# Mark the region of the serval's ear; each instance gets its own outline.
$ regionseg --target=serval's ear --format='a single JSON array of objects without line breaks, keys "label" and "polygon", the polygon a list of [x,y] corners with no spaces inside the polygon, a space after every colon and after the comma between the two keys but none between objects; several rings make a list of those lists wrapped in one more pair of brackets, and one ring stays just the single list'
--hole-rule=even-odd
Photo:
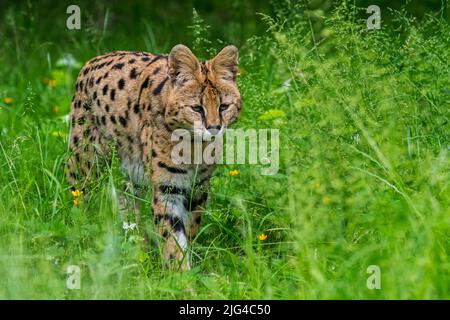
[{"label": "serval's ear", "polygon": [[179,44],[173,47],[169,55],[168,63],[169,67],[169,76],[172,81],[179,80],[181,81],[193,78],[195,78],[200,71],[201,70],[199,61],[189,48],[181,44]]},{"label": "serval's ear", "polygon": [[238,66],[238,49],[233,45],[228,45],[221,50],[214,58],[210,60],[209,64],[211,69],[215,76],[224,80],[230,80],[235,81],[239,71]]}]

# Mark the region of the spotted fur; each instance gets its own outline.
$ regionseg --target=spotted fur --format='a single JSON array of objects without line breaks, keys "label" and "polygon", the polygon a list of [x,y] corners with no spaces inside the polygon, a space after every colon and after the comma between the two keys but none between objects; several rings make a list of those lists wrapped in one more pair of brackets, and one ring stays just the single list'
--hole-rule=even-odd
[{"label": "spotted fur", "polygon": [[71,127],[70,144],[71,156],[68,162],[68,180],[74,189],[85,189],[94,176],[94,168],[104,168],[104,162],[111,158],[113,148],[117,150],[123,169],[135,187],[151,186],[153,197],[152,209],[155,222],[165,243],[163,248],[164,256],[169,260],[173,259],[181,264],[182,268],[190,268],[187,253],[189,243],[198,231],[203,210],[208,194],[208,184],[215,165],[175,164],[170,157],[174,143],[170,138],[173,130],[182,128],[192,130],[195,120],[202,124],[201,132],[195,134],[215,135],[222,134],[226,128],[238,118],[241,108],[241,97],[236,84],[238,51],[234,46],[226,46],[211,60],[200,62],[185,45],[176,45],[168,55],[158,55],[142,52],[131,52],[119,51],[96,57],[85,64],[80,72],[75,85],[76,92],[71,107]]}]

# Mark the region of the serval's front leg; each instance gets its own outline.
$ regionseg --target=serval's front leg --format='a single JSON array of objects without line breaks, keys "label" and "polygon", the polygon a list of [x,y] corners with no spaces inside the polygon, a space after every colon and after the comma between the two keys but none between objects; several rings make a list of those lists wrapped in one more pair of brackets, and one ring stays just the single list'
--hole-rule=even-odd
[{"label": "serval's front leg", "polygon": [[183,271],[190,268],[188,249],[188,241],[186,231],[186,226],[188,225],[187,198],[186,191],[177,187],[163,184],[153,186],[153,211],[155,222],[164,241],[163,248],[163,255],[171,264]]},{"label": "serval's front leg", "polygon": [[189,222],[189,226],[187,231],[188,235],[189,243],[193,241],[197,234],[200,228],[201,219],[204,212],[207,199],[208,195],[207,191],[202,190],[199,194],[197,198],[192,199],[190,202],[191,213],[191,217]]}]

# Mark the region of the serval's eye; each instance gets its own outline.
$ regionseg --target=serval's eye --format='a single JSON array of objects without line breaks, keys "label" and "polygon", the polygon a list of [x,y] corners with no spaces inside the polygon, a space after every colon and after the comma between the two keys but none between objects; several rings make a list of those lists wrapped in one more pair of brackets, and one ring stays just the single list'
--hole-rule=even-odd
[{"label": "serval's eye", "polygon": [[219,108],[219,111],[222,112],[227,110],[230,106],[231,105],[225,104],[221,104]]},{"label": "serval's eye", "polygon": [[198,105],[194,106],[191,106],[192,110],[199,113],[203,114],[204,112],[204,108],[202,106]]}]

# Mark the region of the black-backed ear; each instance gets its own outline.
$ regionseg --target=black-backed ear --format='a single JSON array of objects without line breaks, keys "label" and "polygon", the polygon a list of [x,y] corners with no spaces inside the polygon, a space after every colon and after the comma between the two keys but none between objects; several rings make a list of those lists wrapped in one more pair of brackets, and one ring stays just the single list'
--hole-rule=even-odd
[{"label": "black-backed ear", "polygon": [[184,45],[180,44],[173,47],[169,55],[168,63],[169,67],[169,76],[172,81],[179,80],[189,79],[195,77],[196,73],[200,72],[200,64],[196,56],[192,53],[190,49]]},{"label": "black-backed ear", "polygon": [[211,69],[215,76],[222,79],[235,81],[239,71],[238,66],[238,49],[233,45],[228,45],[221,50],[214,58],[210,60]]}]

